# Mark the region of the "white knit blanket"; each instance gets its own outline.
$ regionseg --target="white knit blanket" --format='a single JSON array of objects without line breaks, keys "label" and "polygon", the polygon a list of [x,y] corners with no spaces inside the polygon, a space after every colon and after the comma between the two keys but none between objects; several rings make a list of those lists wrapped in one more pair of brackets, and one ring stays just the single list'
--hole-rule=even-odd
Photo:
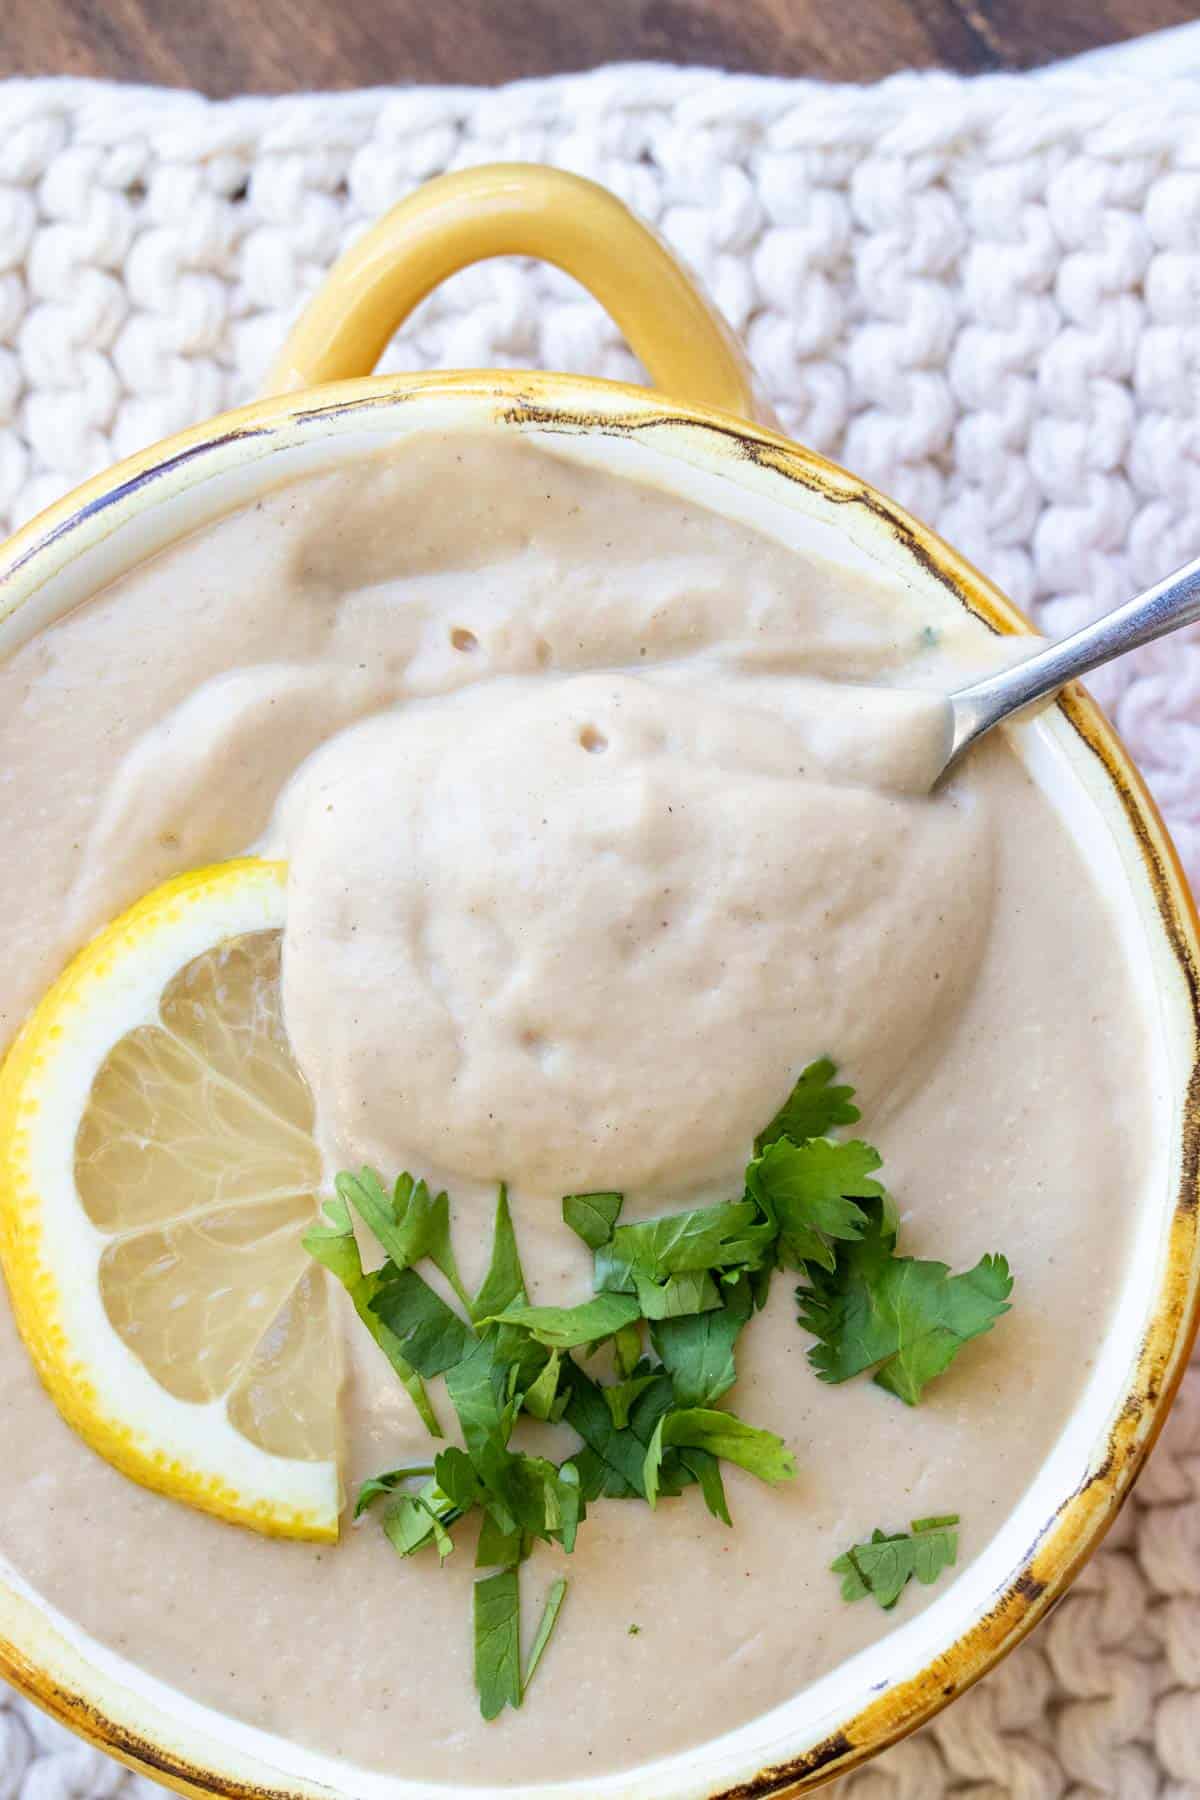
[{"label": "white knit blanket", "polygon": [[[546,160],[604,181],[658,227],[696,269],[739,332],[785,427],[900,498],[968,554],[1057,635],[1200,552],[1200,83],[1069,74],[977,80],[908,75],[867,90],[629,66],[493,91],[422,89],[212,104],[196,97],[68,82],[0,83],[0,524],[13,524],[111,460],[250,395],[298,304],[358,229],[426,176],[494,157]],[[1106,1546],[1035,1638],[921,1734],[837,1787],[839,1800],[1200,1798],[1200,1370],[1193,1369],[1157,1452]],[[537,365],[624,376],[634,367],[598,308],[556,272],[503,263],[467,271],[429,301],[392,350],[391,366]],[[1200,879],[1200,629],[1132,657],[1093,684],[1148,773],[1194,879]],[[12,1696],[0,1705],[0,1800],[91,1800],[138,1784]]]}]

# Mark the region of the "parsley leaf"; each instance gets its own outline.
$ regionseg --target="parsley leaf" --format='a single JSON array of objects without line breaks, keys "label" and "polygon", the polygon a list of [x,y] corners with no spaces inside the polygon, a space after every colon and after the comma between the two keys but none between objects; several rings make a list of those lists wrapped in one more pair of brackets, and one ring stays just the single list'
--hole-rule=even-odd
[{"label": "parsley leaf", "polygon": [[623,1204],[623,1195],[614,1191],[565,1196],[562,1203],[563,1220],[591,1249],[596,1250],[609,1241]]},{"label": "parsley leaf", "polygon": [[311,1226],[302,1239],[304,1249],[333,1274],[351,1294],[364,1272],[349,1210],[344,1200],[336,1198],[324,1202],[323,1209],[324,1219]]},{"label": "parsley leaf", "polygon": [[614,1427],[621,1431],[629,1426],[630,1409],[639,1397],[659,1379],[657,1372],[652,1370],[650,1372],[634,1375],[618,1383],[601,1386],[600,1390],[611,1415]]},{"label": "parsley leaf", "polygon": [[633,1276],[639,1316],[651,1321],[664,1320],[708,1312],[719,1307],[721,1303],[719,1290],[712,1274],[706,1271],[685,1271],[669,1275],[659,1282],[638,1270]]},{"label": "parsley leaf", "polygon": [[865,1229],[861,1238],[837,1244],[833,1269],[808,1265],[809,1286],[798,1286],[799,1322],[819,1340],[809,1352],[809,1361],[821,1379],[834,1384],[873,1368],[876,1382],[912,1406],[920,1400],[924,1386],[947,1368],[965,1343],[990,1330],[996,1319],[1009,1310],[1008,1299],[1013,1283],[1005,1258],[985,1255],[973,1269],[954,1276],[943,1263],[896,1256],[896,1224],[883,1200],[864,1200]]},{"label": "parsley leaf", "polygon": [[365,1166],[357,1177],[346,1172],[339,1174],[334,1184],[338,1195],[355,1209],[382,1246],[389,1261],[399,1270],[428,1258],[443,1273],[465,1309],[468,1304],[451,1243],[448,1198],[444,1191],[433,1197],[424,1181],[416,1181],[406,1172],[398,1176],[391,1195],[387,1194],[376,1171]]},{"label": "parsley leaf", "polygon": [[517,1327],[527,1332],[540,1344],[560,1350],[598,1343],[633,1324],[642,1315],[636,1297],[615,1293],[599,1293],[590,1300],[572,1308],[559,1308],[547,1306],[514,1305],[492,1318],[479,1321],[482,1325],[497,1324]]},{"label": "parsley leaf", "polygon": [[378,1273],[364,1274],[348,1206],[341,1197],[324,1202],[325,1222],[314,1224],[301,1240],[305,1250],[332,1273],[345,1287],[357,1314],[387,1358],[408,1393],[429,1433],[437,1438],[443,1434],[421,1377],[404,1355],[399,1342],[380,1318],[371,1311],[370,1303],[378,1284]]},{"label": "parsley leaf", "polygon": [[416,1494],[404,1493],[393,1498],[384,1512],[383,1527],[386,1536],[400,1555],[409,1556],[432,1541],[438,1550],[439,1558],[444,1561],[453,1548],[448,1529],[461,1515],[451,1499],[443,1493],[436,1481],[429,1481]]},{"label": "parsley leaf", "polygon": [[402,1354],[421,1376],[428,1378],[446,1372],[465,1357],[474,1337],[469,1327],[414,1270],[385,1264],[368,1303],[371,1312],[382,1321],[398,1342]]},{"label": "parsley leaf", "polygon": [[518,1571],[510,1567],[474,1583],[473,1592],[474,1642],[474,1670],[482,1717],[492,1721],[506,1706],[519,1707],[522,1699],[520,1660],[520,1604]]},{"label": "parsley leaf", "polygon": [[632,1374],[641,1357],[642,1347],[642,1334],[640,1322],[622,1329],[614,1335],[612,1346],[614,1362],[617,1374],[622,1379]]},{"label": "parsley leaf", "polygon": [[566,1579],[558,1578],[551,1584],[531,1650],[523,1681],[523,1693],[532,1680],[557,1621],[567,1587]]},{"label": "parsley leaf", "polygon": [[502,1312],[511,1305],[524,1303],[527,1297],[526,1287],[515,1238],[505,1183],[499,1186],[493,1233],[493,1241],[489,1267],[474,1301],[467,1307],[476,1325],[485,1318]]},{"label": "parsley leaf", "polygon": [[924,1585],[931,1585],[944,1570],[955,1565],[958,1545],[958,1515],[947,1515],[912,1521],[911,1533],[886,1534],[877,1527],[869,1542],[855,1545],[832,1562],[831,1571],[842,1577],[841,1594],[844,1601],[854,1602],[870,1594],[885,1611],[894,1607],[909,1580],[915,1578]]},{"label": "parsley leaf", "polygon": [[679,1214],[616,1227],[608,1241],[597,1249],[595,1259],[595,1285],[602,1291],[633,1292],[639,1276],[648,1284],[664,1284],[668,1277],[682,1274],[701,1275],[716,1271],[760,1264],[768,1253],[776,1231],[763,1217],[753,1199],[690,1210]]},{"label": "parsley leaf", "polygon": [[680,1464],[698,1481],[706,1507],[710,1513],[727,1526],[732,1527],[732,1519],[729,1512],[718,1458],[710,1452],[694,1447],[684,1446],[679,1449]]},{"label": "parsley leaf", "polygon": [[781,1439],[771,1432],[749,1425],[735,1415],[713,1408],[670,1409],[659,1420],[646,1452],[643,1468],[643,1486],[650,1505],[655,1507],[660,1489],[660,1474],[665,1450],[674,1445],[702,1451],[735,1463],[764,1481],[774,1484],[794,1478],[796,1471],[793,1457]]},{"label": "parsley leaf", "polygon": [[471,1458],[465,1451],[455,1446],[450,1446],[437,1455],[434,1472],[439,1488],[449,1498],[460,1513],[465,1513],[481,1501],[484,1490]]},{"label": "parsley leaf", "polygon": [[356,1520],[378,1498],[392,1492],[404,1481],[418,1477],[428,1477],[434,1475],[434,1466],[430,1464],[404,1466],[365,1480],[361,1485],[356,1499],[353,1516]]},{"label": "parsley leaf", "polygon": [[525,1392],[523,1398],[524,1409],[533,1417],[543,1421],[555,1421],[559,1418],[566,1403],[566,1397],[559,1393],[561,1353],[556,1349],[551,1352],[541,1372]]},{"label": "parsley leaf", "polygon": [[861,1117],[859,1109],[852,1104],[854,1091],[850,1086],[831,1086],[837,1068],[830,1058],[824,1057],[808,1065],[797,1080],[788,1098],[755,1142],[756,1156],[780,1138],[787,1137],[799,1144],[807,1139],[826,1137],[833,1126],[856,1123]]},{"label": "parsley leaf", "polygon": [[818,1137],[801,1144],[779,1137],[748,1166],[746,1186],[778,1229],[778,1259],[784,1267],[798,1268],[809,1262],[831,1270],[835,1267],[834,1241],[859,1238],[865,1222],[859,1200],[883,1195],[882,1185],[870,1176],[882,1163],[877,1151],[858,1140],[841,1143]]},{"label": "parsley leaf", "polygon": [[560,1467],[547,1459],[522,1453],[512,1457],[503,1490],[518,1521],[529,1534],[550,1541],[555,1539],[562,1541],[564,1530],[573,1542],[575,1530],[582,1515],[580,1507],[581,1489],[576,1468],[568,1461]]},{"label": "parsley leaf", "polygon": [[[583,1440],[587,1451],[576,1456],[587,1498],[644,1495],[643,1472],[646,1446],[630,1425],[618,1429],[600,1388],[572,1359],[563,1364],[563,1381],[569,1395],[563,1418]],[[671,1404],[670,1382],[666,1383],[666,1405]]]},{"label": "parsley leaf", "polygon": [[651,1327],[651,1342],[672,1380],[675,1400],[682,1407],[708,1407],[732,1387],[736,1378],[734,1345],[752,1310],[750,1283],[744,1276],[726,1290],[717,1310],[657,1321]]},{"label": "parsley leaf", "polygon": [[462,1360],[447,1371],[447,1391],[460,1423],[468,1454],[477,1459],[484,1457],[494,1444],[506,1446],[516,1414],[515,1398],[507,1392],[506,1371],[497,1357],[497,1345],[493,1334],[475,1342]]},{"label": "parsley leaf", "polygon": [[558,1467],[558,1493],[560,1508],[560,1522],[556,1536],[568,1555],[573,1552],[578,1529],[586,1514],[586,1504],[580,1472],[575,1461],[569,1459]]},{"label": "parsley leaf", "polygon": [[490,1513],[484,1513],[481,1520],[475,1560],[476,1568],[501,1567],[515,1567],[526,1557],[530,1548],[520,1530],[502,1531]]}]

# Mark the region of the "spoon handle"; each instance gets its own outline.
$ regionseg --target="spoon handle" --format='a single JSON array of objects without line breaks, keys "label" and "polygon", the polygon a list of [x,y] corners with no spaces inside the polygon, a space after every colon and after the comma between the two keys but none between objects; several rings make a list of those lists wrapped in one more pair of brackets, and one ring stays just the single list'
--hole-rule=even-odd
[{"label": "spoon handle", "polygon": [[1200,562],[1198,558],[1101,618],[1019,662],[952,694],[952,739],[948,764],[995,724],[1113,658],[1153,640],[1177,628],[1200,619]]}]

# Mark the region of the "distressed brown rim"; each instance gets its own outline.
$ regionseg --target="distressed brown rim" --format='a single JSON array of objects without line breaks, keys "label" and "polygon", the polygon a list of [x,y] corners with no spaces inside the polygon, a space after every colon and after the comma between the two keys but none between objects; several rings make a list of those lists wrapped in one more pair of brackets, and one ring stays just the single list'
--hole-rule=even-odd
[{"label": "distressed brown rim", "polygon": [[[819,1788],[921,1726],[1010,1652],[1065,1591],[1116,1517],[1164,1423],[1200,1321],[1200,1184],[1200,923],[1185,876],[1157,808],[1117,734],[1083,690],[1071,687],[1056,705],[1107,776],[1135,842],[1151,888],[1164,941],[1186,984],[1191,1014],[1190,1068],[1180,1126],[1180,1174],[1152,1316],[1101,1458],[1084,1482],[1062,1502],[992,1608],[913,1678],[890,1687],[823,1741],[737,1785],[713,1791],[710,1800],[779,1800]],[[0,618],[24,571],[38,558],[52,569],[71,559],[75,537],[117,526],[122,505],[189,464],[291,431],[319,431],[324,424],[430,394],[491,401],[497,422],[511,427],[639,439],[684,426],[698,432],[720,459],[751,462],[836,504],[862,510],[957,600],[999,634],[1030,632],[1029,621],[979,571],[900,507],[844,470],[774,432],[707,409],[672,403],[640,389],[574,377],[490,372],[372,377],[254,404],[152,447],[83,486],[16,533],[0,566]],[[9,1640],[0,1638],[0,1672],[20,1691],[92,1744],[187,1795],[227,1795],[232,1800],[307,1800],[318,1787],[245,1781],[194,1763],[109,1715],[79,1690],[64,1685]]]}]

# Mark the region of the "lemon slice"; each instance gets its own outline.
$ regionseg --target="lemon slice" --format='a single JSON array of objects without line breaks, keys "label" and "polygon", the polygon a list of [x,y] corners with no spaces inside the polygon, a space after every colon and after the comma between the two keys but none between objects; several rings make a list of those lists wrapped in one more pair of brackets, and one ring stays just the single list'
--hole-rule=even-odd
[{"label": "lemon slice", "polygon": [[57,1408],[93,1449],[136,1481],[223,1517],[276,1535],[332,1539],[338,1534],[337,1354],[324,1281],[300,1243],[317,1212],[321,1162],[312,1134],[312,1102],[282,1030],[279,980],[286,865],[248,858],[192,873],[157,888],[87,945],[28,1019],[0,1073],[0,1253],[19,1328]]}]

